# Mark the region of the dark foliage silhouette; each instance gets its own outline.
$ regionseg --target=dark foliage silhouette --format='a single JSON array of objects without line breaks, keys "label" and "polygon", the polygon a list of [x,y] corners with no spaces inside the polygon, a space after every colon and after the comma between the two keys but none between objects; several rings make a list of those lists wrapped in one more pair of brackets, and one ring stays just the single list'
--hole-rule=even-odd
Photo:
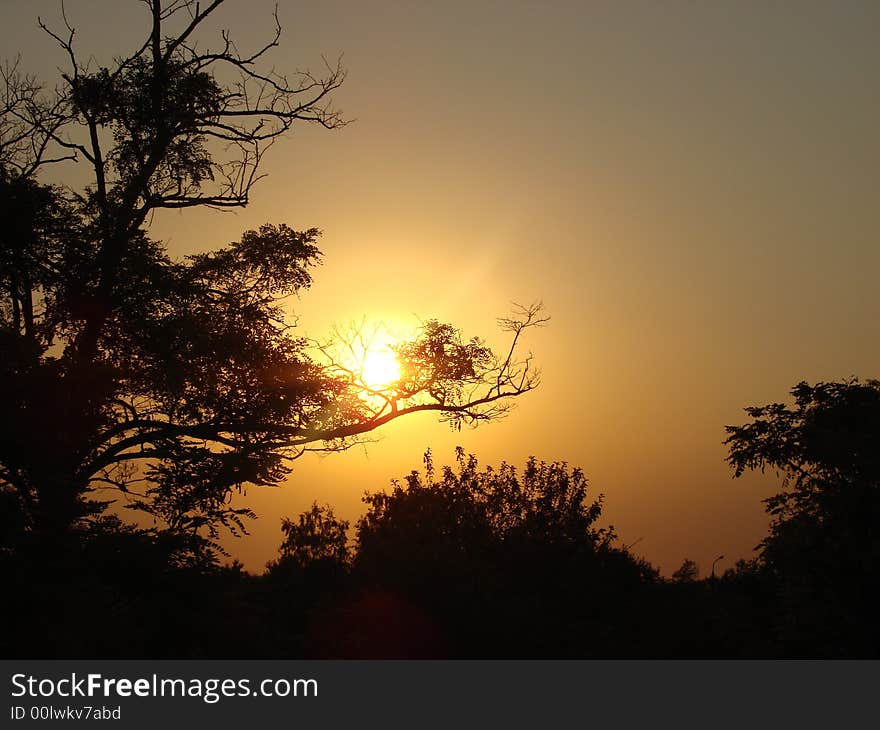
[{"label": "dark foliage silhouette", "polygon": [[696,562],[689,559],[685,559],[682,564],[672,575],[672,580],[683,583],[693,582],[699,578],[699,567]]},{"label": "dark foliage silhouette", "polygon": [[601,497],[588,499],[587,481],[582,472],[563,463],[548,464],[531,458],[521,471],[508,464],[480,469],[476,457],[459,449],[455,468],[446,467],[437,475],[429,451],[425,456],[425,473],[413,472],[402,483],[394,482],[392,491],[366,495],[367,513],[357,524],[353,573],[357,582],[419,609],[443,641],[446,651],[455,656],[531,656],[584,651],[584,636],[592,637],[586,651],[596,656],[608,652],[615,630],[610,611],[624,612],[635,607],[642,587],[657,578],[651,568],[616,545],[613,529],[595,526],[601,512]]},{"label": "dark foliage silhouette", "polygon": [[267,563],[258,612],[264,617],[262,629],[274,648],[268,651],[268,655],[302,656],[313,649],[315,628],[335,607],[338,597],[348,590],[350,579],[349,571],[351,558],[348,534],[349,523],[336,518],[332,508],[315,504],[295,520],[283,519],[282,524],[283,541],[280,546],[278,558]]},{"label": "dark foliage silhouette", "polygon": [[742,426],[728,426],[729,461],[738,477],[747,469],[773,469],[783,477],[784,490],[764,501],[772,520],[769,535],[761,542],[758,566],[780,600],[776,626],[784,653],[831,656],[876,655],[880,642],[876,621],[880,591],[880,538],[876,529],[880,523],[880,382],[851,379],[837,382],[800,383],[792,389],[793,405],[778,403],[746,409],[752,421]]},{"label": "dark foliage silhouette", "polygon": [[[178,544],[191,536],[166,531],[152,535],[109,516],[82,522],[37,563],[7,549],[0,556],[0,568],[10,584],[21,586],[0,606],[3,620],[19,629],[0,636],[0,649],[8,656],[415,658],[480,657],[704,657],[877,656],[873,638],[874,565],[868,560],[845,571],[832,569],[831,558],[853,559],[873,538],[861,532],[846,503],[821,508],[833,517],[804,524],[798,518],[778,517],[757,558],[739,561],[722,575],[700,580],[694,562],[687,559],[669,580],[617,542],[612,528],[600,528],[601,497],[590,497],[587,482],[580,470],[530,459],[523,469],[479,467],[476,458],[459,450],[455,466],[436,471],[428,452],[423,472],[413,472],[386,492],[366,494],[367,511],[353,530],[327,506],[314,505],[295,519],[283,520],[280,553],[261,576],[249,575],[238,565],[219,567],[211,553]],[[56,611],[58,595],[66,597],[63,617]]]},{"label": "dark foliage silhouette", "polygon": [[280,564],[287,562],[294,564],[300,568],[307,568],[323,562],[343,566],[351,560],[347,534],[349,523],[336,518],[331,507],[327,506],[322,507],[315,503],[310,510],[301,514],[296,522],[286,519],[282,520],[282,529],[284,540],[279,549],[279,559],[269,564],[269,570],[276,570]]},{"label": "dark foliage silhouette", "polygon": [[[223,2],[149,1],[144,45],[107,66],[82,61],[65,15],[63,32],[40,24],[68,55],[69,66],[56,93],[48,93],[14,66],[4,68],[5,100],[0,108],[0,196],[3,218],[0,240],[0,487],[4,502],[3,549],[52,549],[63,536],[92,524],[108,526],[100,517],[123,506],[147,514],[148,536],[168,531],[196,562],[217,549],[221,530],[241,533],[251,510],[230,505],[230,495],[248,485],[276,485],[289,474],[292,461],[309,450],[343,450],[377,427],[412,412],[435,411],[455,426],[502,416],[509,398],[528,392],[539,383],[530,359],[516,353],[521,332],[544,321],[535,305],[500,323],[512,336],[511,348],[498,356],[479,338],[466,339],[455,327],[428,320],[413,341],[398,345],[402,378],[382,389],[366,388],[362,374],[329,357],[334,348],[306,342],[285,319],[285,301],[312,284],[312,269],[319,261],[318,230],[267,224],[216,250],[176,260],[146,230],[155,210],[197,207],[232,208],[247,205],[267,146],[300,122],[335,129],[346,123],[329,99],[346,77],[340,65],[286,77],[258,67],[280,38],[280,24],[266,45],[246,54],[223,32],[213,47],[195,37]],[[62,160],[85,167],[91,181],[80,189],[40,183]]]}]

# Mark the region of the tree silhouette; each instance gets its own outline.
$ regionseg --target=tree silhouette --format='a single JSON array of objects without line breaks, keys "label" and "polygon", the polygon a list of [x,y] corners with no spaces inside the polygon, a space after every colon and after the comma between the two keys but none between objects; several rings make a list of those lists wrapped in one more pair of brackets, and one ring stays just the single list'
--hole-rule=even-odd
[{"label": "tree silhouette", "polygon": [[745,409],[752,421],[742,426],[728,426],[729,461],[738,477],[747,469],[773,469],[783,477],[784,490],[764,501],[772,520],[769,534],[760,545],[759,565],[779,591],[782,613],[779,629],[787,651],[826,655],[862,655],[875,653],[880,642],[874,619],[878,608],[880,549],[877,526],[880,521],[880,382],[853,379],[836,382],[800,383],[791,390],[794,406],[778,403]]},{"label": "tree silhouette", "polygon": [[689,559],[685,559],[680,566],[671,576],[674,581],[680,583],[691,583],[699,579],[699,565],[694,561]]},{"label": "tree silhouette", "polygon": [[356,581],[422,608],[448,639],[448,650],[456,656],[599,656],[625,652],[636,634],[628,624],[642,588],[657,577],[652,568],[616,545],[613,527],[597,527],[603,497],[589,498],[585,474],[561,462],[545,463],[531,457],[521,470],[503,462],[499,468],[480,467],[475,457],[458,448],[455,465],[436,474],[430,452],[426,453],[424,473],[414,471],[402,482],[394,482],[392,490],[365,495],[368,511],[358,523],[353,571]]},{"label": "tree silhouette", "polygon": [[[480,470],[477,459],[459,447],[456,452],[457,470],[445,466],[436,480],[431,451],[425,452],[425,477],[415,470],[402,483],[395,481],[391,493],[377,492],[364,496],[369,509],[357,525],[358,560],[362,562],[375,559],[387,565],[397,560],[411,561],[423,559],[435,563],[437,569],[479,557],[482,545],[527,543],[531,546],[601,549],[608,546],[615,538],[612,528],[595,528],[594,524],[601,513],[602,496],[587,502],[587,481],[580,469],[570,469],[562,462],[549,464],[530,458],[521,473],[506,462],[497,470],[490,467]],[[410,545],[405,553],[399,550],[404,545]]]},{"label": "tree silhouette", "polygon": [[[149,28],[142,46],[106,67],[83,61],[74,44],[75,32],[65,15],[63,32],[39,24],[66,52],[70,65],[56,94],[48,93],[13,65],[4,67],[5,100],[0,106],[0,195],[4,224],[0,233],[0,339],[5,356],[0,364],[0,486],[16,517],[5,521],[7,544],[34,539],[49,544],[75,526],[97,519],[115,499],[153,517],[159,530],[214,542],[223,527],[239,533],[251,511],[230,506],[230,494],[247,484],[275,485],[290,472],[290,461],[310,450],[339,450],[394,418],[418,411],[436,411],[457,426],[501,416],[506,400],[532,390],[539,381],[530,359],[516,354],[521,332],[544,321],[535,306],[500,322],[512,335],[512,349],[497,357],[479,338],[465,339],[455,327],[429,320],[411,342],[397,346],[403,377],[383,390],[369,389],[354,374],[297,335],[285,319],[284,300],[312,284],[311,269],[320,259],[317,228],[298,232],[283,224],[266,225],[217,250],[176,261],[146,232],[151,213],[160,209],[241,207],[248,203],[265,150],[296,123],[314,123],[333,130],[346,122],[329,100],[346,76],[340,65],[327,65],[320,76],[304,70],[288,77],[258,67],[280,38],[280,24],[267,44],[250,53],[240,52],[226,30],[213,48],[195,40],[199,30],[224,2],[147,0]],[[91,181],[79,189],[39,182],[61,160],[86,166]]]},{"label": "tree silhouette", "polygon": [[279,549],[279,560],[269,565],[270,569],[288,560],[300,567],[306,567],[322,561],[344,565],[350,561],[350,555],[347,532],[350,524],[346,521],[337,519],[331,507],[314,504],[308,511],[301,513],[295,522],[286,518],[282,520],[282,530],[284,539]]}]

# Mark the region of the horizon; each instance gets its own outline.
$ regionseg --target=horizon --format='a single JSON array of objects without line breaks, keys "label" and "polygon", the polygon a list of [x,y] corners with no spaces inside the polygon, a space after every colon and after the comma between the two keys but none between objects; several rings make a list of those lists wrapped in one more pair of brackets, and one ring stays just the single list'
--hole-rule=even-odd
[{"label": "horizon", "polygon": [[[725,460],[724,426],[745,422],[744,407],[786,400],[795,383],[877,377],[880,310],[871,277],[880,264],[876,184],[880,101],[872,68],[880,68],[880,5],[801,3],[795,12],[779,7],[628,4],[446,4],[441,7],[336,3],[283,4],[279,15],[285,34],[272,60],[279,69],[315,66],[342,53],[351,75],[335,96],[338,104],[356,122],[333,134],[301,128],[273,149],[249,208],[232,215],[201,211],[159,213],[148,231],[179,256],[210,249],[266,222],[321,228],[324,261],[293,308],[303,333],[317,337],[361,317],[404,328],[434,317],[498,344],[495,316],[505,316],[511,302],[543,300],[552,322],[527,338],[544,380],[504,421],[454,433],[427,415],[391,423],[367,449],[300,460],[283,489],[250,488],[246,501],[259,514],[248,537],[224,543],[250,570],[259,570],[278,549],[281,517],[294,517],[316,500],[353,522],[362,511],[360,497],[419,467],[427,446],[439,465],[451,462],[456,444],[477,455],[482,465],[523,464],[527,456],[579,466],[605,500],[602,523],[614,525],[622,540],[668,575],[688,557],[707,569],[720,554],[719,572],[752,555],[768,524],[761,500],[780,488],[773,475],[747,475],[734,482]],[[52,85],[64,55],[36,26],[36,15],[58,24],[58,3],[41,1],[5,9],[1,40],[26,70]],[[111,55],[140,38],[144,12],[120,7],[113,37],[98,21],[104,5],[96,2],[67,8],[81,50]],[[248,46],[271,29],[271,2],[225,7],[218,22]]]}]

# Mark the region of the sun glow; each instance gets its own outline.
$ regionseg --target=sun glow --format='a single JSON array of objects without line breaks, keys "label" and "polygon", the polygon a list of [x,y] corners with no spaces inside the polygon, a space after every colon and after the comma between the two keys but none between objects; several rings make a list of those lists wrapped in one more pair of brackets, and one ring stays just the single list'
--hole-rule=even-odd
[{"label": "sun glow", "polygon": [[398,383],[407,376],[406,367],[398,358],[397,349],[418,336],[418,329],[394,318],[389,326],[388,320],[370,320],[365,318],[359,322],[333,326],[331,337],[325,344],[318,344],[318,359],[326,362],[330,372],[344,379],[355,392],[360,391],[360,397],[372,406],[388,402],[387,398],[393,395]]},{"label": "sun glow", "polygon": [[370,349],[364,355],[361,372],[361,378],[364,384],[373,390],[382,390],[401,378],[400,364],[394,352],[390,348],[386,347],[382,349]]}]

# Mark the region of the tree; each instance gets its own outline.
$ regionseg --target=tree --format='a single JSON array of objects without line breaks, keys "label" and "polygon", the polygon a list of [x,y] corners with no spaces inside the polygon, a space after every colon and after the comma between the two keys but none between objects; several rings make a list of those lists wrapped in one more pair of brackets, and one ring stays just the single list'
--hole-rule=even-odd
[{"label": "tree", "polygon": [[873,511],[880,493],[880,381],[871,380],[865,383],[852,379],[838,382],[821,382],[813,386],[802,382],[793,388],[794,407],[779,403],[745,409],[753,420],[744,426],[727,426],[729,461],[737,478],[748,469],[773,469],[783,477],[783,491],[765,500],[768,513],[774,518],[770,536],[762,543],[765,552],[773,550],[776,541],[793,529],[838,530],[836,540],[855,535],[858,530],[864,538],[872,531]]},{"label": "tree", "polygon": [[769,534],[760,545],[759,565],[779,589],[783,612],[783,639],[808,646],[809,652],[836,655],[875,651],[880,642],[874,623],[880,592],[880,539],[876,530],[880,520],[880,381],[851,379],[836,382],[800,383],[793,388],[794,406],[780,403],[745,409],[752,421],[742,426],[727,426],[729,461],[738,477],[748,469],[773,469],[782,476],[784,489],[764,501],[772,520]]},{"label": "tree", "polygon": [[[54,95],[9,64],[4,71],[5,96],[0,106],[0,197],[4,222],[0,236],[0,343],[5,354],[0,367],[0,491],[17,514],[6,542],[35,537],[50,541],[103,514],[116,499],[155,518],[157,529],[214,540],[223,526],[238,533],[251,511],[230,506],[230,494],[246,485],[276,485],[290,472],[290,462],[307,451],[345,449],[374,428],[411,412],[436,411],[456,426],[502,416],[507,400],[532,390],[540,380],[529,358],[516,353],[522,331],[545,321],[536,305],[500,322],[513,335],[511,349],[498,357],[479,338],[465,339],[455,327],[429,320],[412,342],[398,345],[402,377],[385,388],[367,388],[358,374],[314,348],[285,320],[284,299],[310,286],[312,269],[319,261],[318,230],[268,224],[215,251],[175,261],[147,232],[151,213],[160,209],[245,207],[258,179],[263,152],[297,122],[337,129],[346,123],[330,99],[346,77],[340,64],[327,64],[320,75],[305,71],[288,77],[258,67],[282,35],[276,16],[274,37],[254,52],[241,52],[225,30],[214,48],[196,42],[196,35],[224,1],[147,0],[149,30],[141,47],[105,67],[83,62],[74,44],[75,30],[64,16],[64,31],[39,24],[66,52],[70,65]],[[42,182],[60,160],[86,166],[90,183],[80,189]]]},{"label": "tree", "polygon": [[453,643],[449,650],[460,656],[604,656],[627,651],[643,622],[634,617],[643,611],[644,590],[657,576],[652,568],[617,545],[613,527],[597,527],[603,497],[590,498],[584,472],[563,462],[546,463],[530,457],[521,470],[503,462],[499,468],[481,467],[475,457],[457,449],[455,466],[435,471],[430,451],[425,456],[425,472],[412,471],[403,482],[394,481],[391,491],[366,494],[367,511],[356,527],[357,548],[353,564],[354,579],[421,608]]},{"label": "tree", "polygon": [[688,559],[684,559],[681,565],[672,575],[672,580],[678,583],[693,583],[699,579],[699,566],[695,561]]},{"label": "tree", "polygon": [[[488,543],[510,546],[527,542],[532,549],[552,546],[575,550],[586,547],[591,550],[608,546],[616,537],[612,528],[596,528],[594,524],[601,514],[602,497],[587,502],[587,481],[581,469],[571,469],[563,462],[545,463],[531,457],[521,472],[505,462],[497,470],[490,467],[481,470],[475,455],[467,455],[460,446],[456,451],[457,470],[447,466],[436,480],[431,451],[424,454],[425,474],[412,471],[402,484],[395,479],[392,491],[368,494],[363,498],[369,509],[357,524],[358,559],[383,561],[411,560],[423,550],[427,559],[442,564],[470,560]],[[405,544],[410,548],[404,553],[399,549]]]},{"label": "tree", "polygon": [[268,565],[270,571],[288,561],[301,569],[321,562],[343,565],[349,563],[350,557],[347,532],[350,524],[346,521],[337,519],[331,507],[314,503],[309,510],[300,514],[296,522],[286,518],[282,520],[282,530],[284,539],[279,549],[279,559]]}]

